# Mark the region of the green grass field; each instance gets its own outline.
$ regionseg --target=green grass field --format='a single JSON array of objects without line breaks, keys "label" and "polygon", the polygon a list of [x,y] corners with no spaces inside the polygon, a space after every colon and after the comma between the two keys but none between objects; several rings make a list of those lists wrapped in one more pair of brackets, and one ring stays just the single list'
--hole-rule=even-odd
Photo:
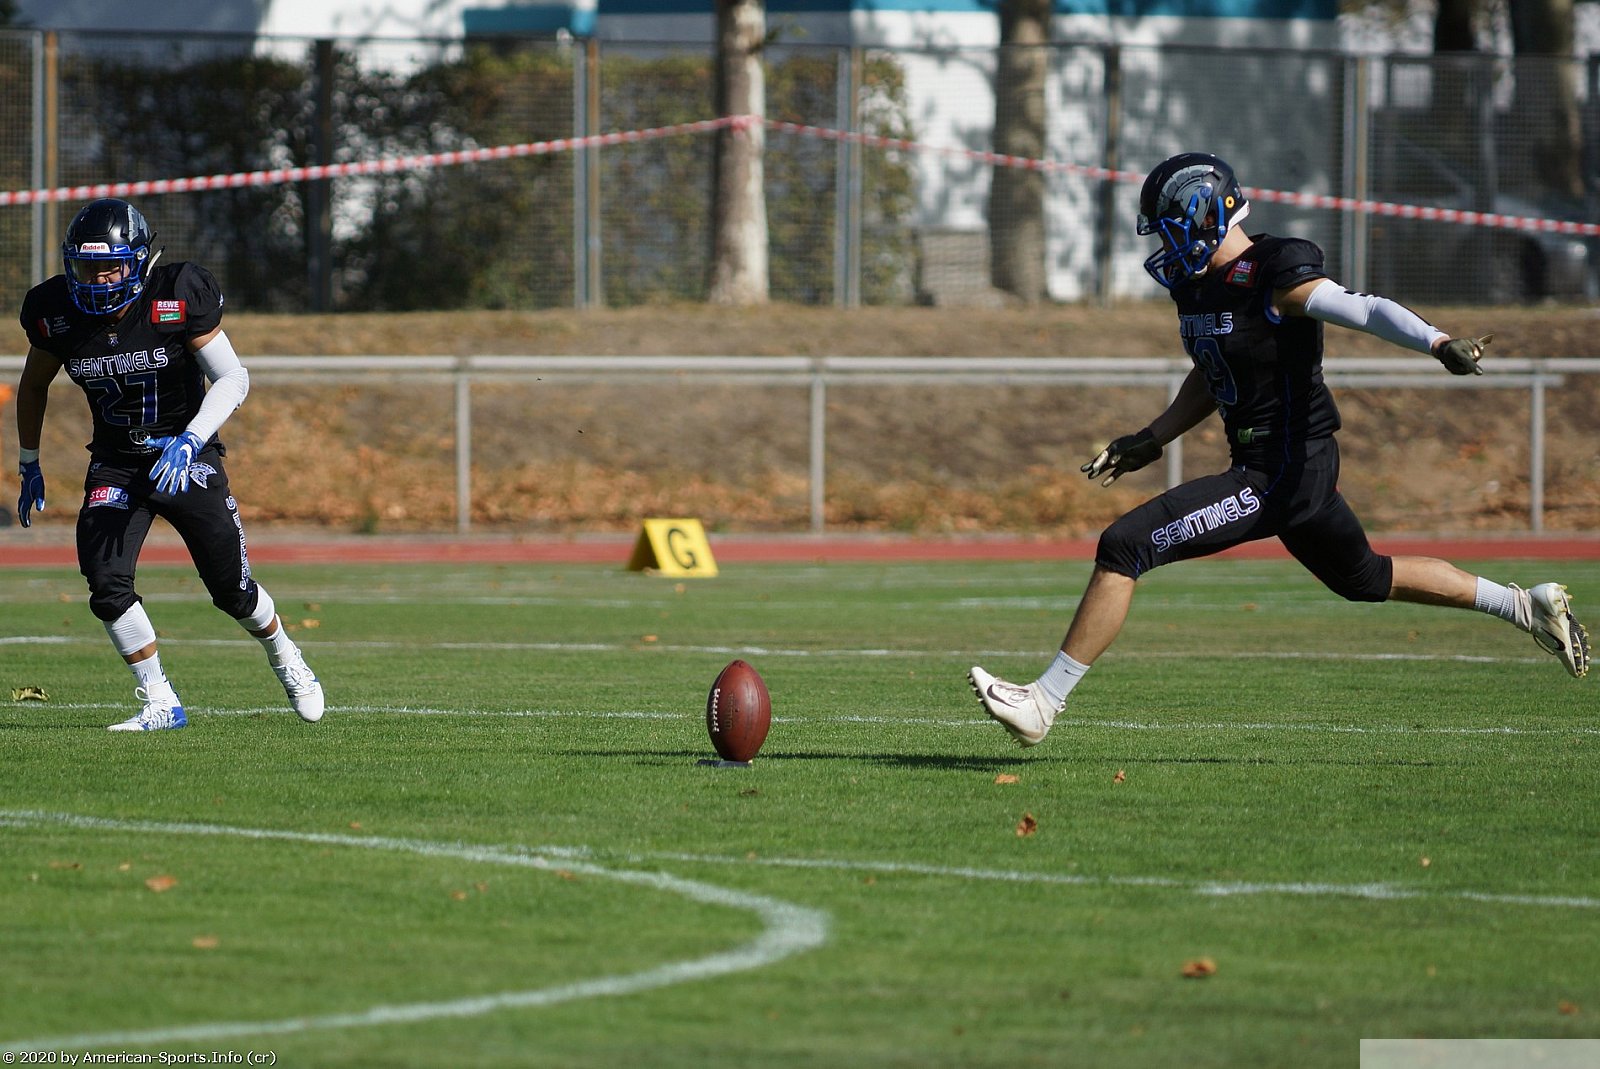
[{"label": "green grass field", "polygon": [[[1048,662],[1088,573],[1084,563],[727,566],[719,579],[681,582],[593,566],[260,567],[329,693],[326,720],[307,726],[291,715],[257,645],[213,608],[187,569],[143,567],[139,581],[192,725],[180,732],[109,734],[103,726],[133,713],[132,683],[68,570],[0,570],[0,1047],[7,1051],[272,1052],[283,1066],[1355,1066],[1360,1038],[1600,1036],[1600,681],[1575,681],[1511,627],[1475,613],[1341,603],[1292,564],[1221,561],[1171,567],[1146,579],[1122,639],[1086,679],[1046,744],[1023,752],[982,715],[963,678],[971,663],[1026,681]],[[711,680],[736,655],[761,669],[775,702],[772,735],[751,769],[711,768],[702,710]],[[1600,613],[1600,563],[1496,562],[1478,567],[1499,580],[1568,582],[1581,615]],[[43,687],[48,702],[9,700],[21,686]],[[1215,973],[1186,979],[1185,966],[1208,958]]]}]

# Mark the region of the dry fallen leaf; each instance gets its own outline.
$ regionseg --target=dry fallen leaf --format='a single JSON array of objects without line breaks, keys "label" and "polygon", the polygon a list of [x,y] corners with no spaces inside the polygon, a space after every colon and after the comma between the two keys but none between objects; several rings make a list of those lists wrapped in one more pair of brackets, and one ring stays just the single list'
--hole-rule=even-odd
[{"label": "dry fallen leaf", "polygon": [[1185,978],[1204,978],[1214,975],[1217,971],[1217,966],[1213,959],[1207,958],[1192,959],[1184,964],[1181,975]]},{"label": "dry fallen leaf", "polygon": [[163,893],[178,885],[178,881],[175,877],[163,874],[151,877],[145,880],[145,884],[153,893]]},{"label": "dry fallen leaf", "polygon": [[362,830],[362,823],[359,821],[350,821],[348,826],[353,830]]},{"label": "dry fallen leaf", "polygon": [[1579,1014],[1580,1010],[1578,1005],[1568,1000],[1561,1000],[1558,1004],[1558,1012],[1563,1015],[1570,1016],[1575,1016]]},{"label": "dry fallen leaf", "polygon": [[1113,778],[1113,783],[1121,783],[1125,782],[1126,776],[1124,770],[1119,769],[1115,774]]},{"label": "dry fallen leaf", "polygon": [[82,864],[78,862],[50,861],[48,866],[52,869],[72,869],[74,870],[82,868]]},{"label": "dry fallen leaf", "polygon": [[1420,858],[1420,867],[1427,868],[1431,866],[1431,858],[1425,855]]},{"label": "dry fallen leaf", "polygon": [[1019,837],[1025,837],[1033,835],[1037,830],[1037,822],[1031,813],[1025,812],[1016,827],[1015,834]]},{"label": "dry fallen leaf", "polygon": [[300,627],[307,629],[316,629],[320,627],[320,620],[315,618],[306,618],[301,620]]},{"label": "dry fallen leaf", "polygon": [[460,901],[465,900],[468,896],[465,891],[457,889],[450,892],[450,896],[453,900]]},{"label": "dry fallen leaf", "polygon": [[1019,779],[1018,775],[1001,773],[995,777],[994,783],[998,785],[1009,785],[1018,783]]},{"label": "dry fallen leaf", "polygon": [[215,949],[219,946],[220,942],[216,936],[205,935],[195,937],[192,941],[192,945],[198,949]]},{"label": "dry fallen leaf", "polygon": [[12,689],[12,697],[14,701],[34,700],[43,702],[48,700],[48,695],[41,687],[28,685]]},{"label": "dry fallen leaf", "polygon": [[647,634],[642,636],[641,641],[645,643],[654,643],[658,642],[658,636],[654,634]]},{"label": "dry fallen leaf", "polygon": [[307,602],[302,604],[306,611],[315,613],[320,611],[322,606],[318,603],[312,602]]}]

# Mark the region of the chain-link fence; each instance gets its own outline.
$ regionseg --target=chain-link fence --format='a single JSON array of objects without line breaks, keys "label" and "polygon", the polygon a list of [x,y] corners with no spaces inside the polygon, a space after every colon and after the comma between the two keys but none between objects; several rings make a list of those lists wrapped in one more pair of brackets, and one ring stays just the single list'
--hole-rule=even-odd
[{"label": "chain-link fence", "polygon": [[[709,267],[715,135],[693,133],[450,166],[441,154],[661,127],[714,117],[711,48],[509,38],[486,41],[355,41],[9,31],[0,35],[0,164],[7,190],[47,189],[382,160],[400,161],[375,173],[310,181],[257,180],[222,190],[133,193],[173,259],[199,259],[218,273],[234,307],[259,311],[617,306],[705,297]],[[1050,46],[1043,92],[1047,167],[1037,210],[1047,294],[1058,300],[1144,298],[1158,292],[1139,266],[1150,249],[1134,232],[1138,175],[1175,151],[1207,150],[1229,159],[1247,188],[1586,222],[1597,219],[1597,73],[1594,63],[1490,57],[1367,57],[1283,50],[1155,48],[1064,43]],[[996,49],[857,50],[773,42],[766,50],[768,117],[818,130],[772,131],[766,145],[771,297],[805,304],[955,303],[1004,299],[993,284],[991,232],[1014,232],[992,207]],[[1408,301],[1478,303],[1596,297],[1600,250],[1592,237],[1335,210],[1257,198],[1248,227],[1316,239],[1336,278]],[[57,269],[61,230],[82,199],[0,207],[0,285],[13,308],[29,285]]]}]

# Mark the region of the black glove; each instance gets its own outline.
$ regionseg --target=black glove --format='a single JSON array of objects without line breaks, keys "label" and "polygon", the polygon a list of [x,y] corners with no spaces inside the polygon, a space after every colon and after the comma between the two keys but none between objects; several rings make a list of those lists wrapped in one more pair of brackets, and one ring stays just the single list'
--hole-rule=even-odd
[{"label": "black glove", "polygon": [[1437,348],[1434,354],[1451,374],[1457,375],[1480,374],[1484,373],[1479,363],[1483,355],[1485,346],[1491,342],[1494,334],[1487,334],[1478,339],[1452,338]]},{"label": "black glove", "polygon": [[1091,479],[1097,478],[1109,469],[1111,474],[1101,482],[1101,486],[1109,486],[1121,475],[1141,469],[1161,457],[1163,448],[1155,439],[1150,429],[1146,428],[1134,434],[1116,438],[1091,461],[1081,466],[1081,470]]}]

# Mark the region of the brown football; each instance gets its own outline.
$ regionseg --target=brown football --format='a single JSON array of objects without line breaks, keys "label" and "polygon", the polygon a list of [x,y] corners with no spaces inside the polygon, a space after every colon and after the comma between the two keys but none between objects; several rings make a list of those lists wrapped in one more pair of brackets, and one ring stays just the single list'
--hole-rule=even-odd
[{"label": "brown football", "polygon": [[708,695],[706,711],[707,730],[717,753],[726,761],[748,762],[757,754],[769,731],[771,720],[770,696],[762,678],[754,667],[742,660],[734,660],[719,673]]}]

